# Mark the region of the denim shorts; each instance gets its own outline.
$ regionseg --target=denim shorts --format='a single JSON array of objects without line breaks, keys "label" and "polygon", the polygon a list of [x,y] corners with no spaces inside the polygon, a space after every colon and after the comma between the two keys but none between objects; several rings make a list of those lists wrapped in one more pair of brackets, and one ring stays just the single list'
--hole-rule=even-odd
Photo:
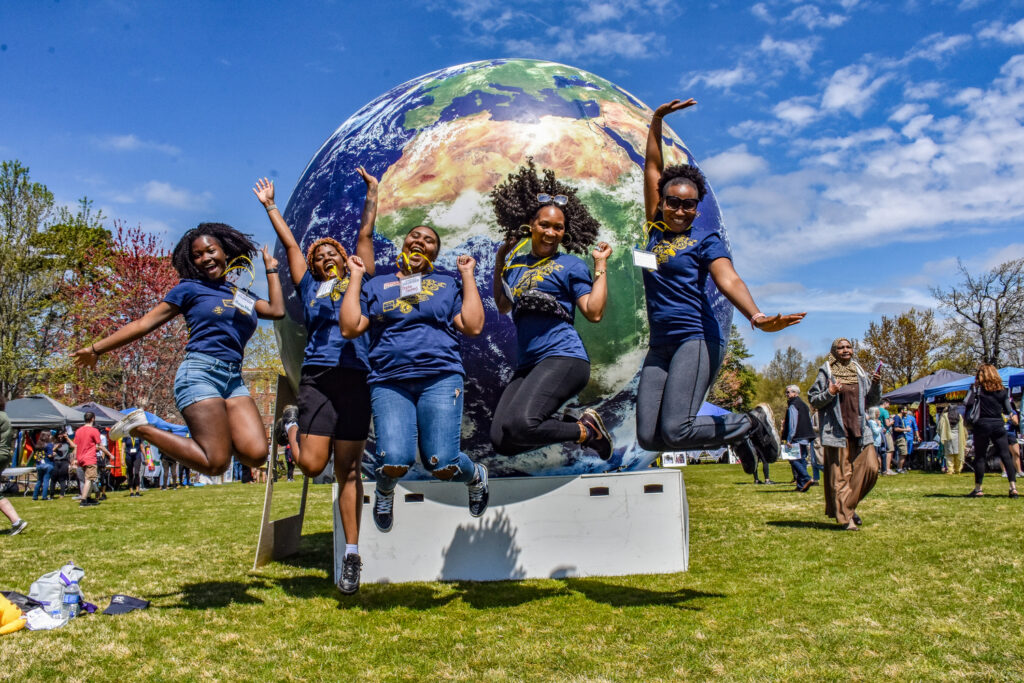
[{"label": "denim shorts", "polygon": [[243,382],[241,374],[241,364],[223,361],[208,355],[196,352],[188,352],[179,367],[175,376],[174,389],[175,403],[180,412],[187,407],[200,401],[212,398],[227,399],[251,395]]}]

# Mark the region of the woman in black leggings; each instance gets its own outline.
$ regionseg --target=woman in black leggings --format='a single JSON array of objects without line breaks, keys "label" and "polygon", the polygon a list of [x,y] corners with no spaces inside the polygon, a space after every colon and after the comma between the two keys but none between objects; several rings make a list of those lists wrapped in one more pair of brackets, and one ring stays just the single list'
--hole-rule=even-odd
[{"label": "woman in black leggings", "polygon": [[1016,482],[1016,469],[1008,449],[1007,432],[1003,420],[1004,413],[1016,422],[1018,418],[1009,396],[1009,392],[1004,386],[996,368],[989,364],[981,364],[976,375],[976,380],[965,399],[966,412],[969,416],[977,403],[978,413],[972,428],[975,458],[974,462],[975,488],[967,497],[983,497],[982,485],[986,466],[986,457],[990,442],[994,445],[1000,458],[1005,466],[1009,483],[1009,498],[1017,498]]},{"label": "woman in black leggings", "polygon": [[591,449],[606,461],[612,455],[613,444],[600,416],[592,409],[585,409],[579,419],[556,417],[558,409],[587,385],[590,375],[590,359],[573,325],[576,307],[591,323],[601,321],[607,299],[606,263],[613,250],[606,242],[599,242],[593,251],[594,275],[579,257],[559,251],[559,246],[583,254],[596,239],[599,225],[576,195],[576,189],[557,181],[553,171],[545,170],[540,178],[532,159],[492,192],[493,210],[506,239],[497,251],[493,285],[495,304],[502,314],[512,313],[517,333],[517,362],[515,371],[496,408],[490,432],[491,443],[500,455],[514,455],[556,443],[575,442]]},{"label": "woman in black leggings", "polygon": [[142,441],[139,437],[127,436],[122,441],[122,451],[124,455],[130,493],[128,497],[141,497],[140,487],[143,459]]}]

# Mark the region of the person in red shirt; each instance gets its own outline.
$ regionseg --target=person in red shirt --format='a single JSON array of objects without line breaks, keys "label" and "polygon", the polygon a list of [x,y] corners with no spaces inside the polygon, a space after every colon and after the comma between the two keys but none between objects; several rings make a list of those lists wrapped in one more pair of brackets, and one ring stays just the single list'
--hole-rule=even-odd
[{"label": "person in red shirt", "polygon": [[95,416],[91,411],[84,414],[85,424],[76,431],[74,438],[76,449],[77,464],[85,473],[85,481],[81,494],[80,507],[94,506],[99,504],[99,499],[89,500],[89,493],[93,483],[98,479],[97,450],[101,450],[110,458],[110,453],[102,444],[99,430],[94,426]]}]

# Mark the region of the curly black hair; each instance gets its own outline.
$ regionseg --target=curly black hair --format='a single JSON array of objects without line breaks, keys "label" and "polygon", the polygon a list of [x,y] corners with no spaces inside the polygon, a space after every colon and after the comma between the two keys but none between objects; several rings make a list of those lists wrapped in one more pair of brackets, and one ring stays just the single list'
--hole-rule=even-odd
[{"label": "curly black hair", "polygon": [[567,204],[561,208],[565,218],[565,233],[561,244],[566,251],[582,253],[596,241],[600,225],[577,196],[577,189],[558,181],[553,170],[543,168],[543,178],[539,177],[532,157],[528,157],[527,164],[511,174],[491,192],[494,213],[506,239],[523,238],[522,226],[531,222],[543,205],[537,199],[537,194],[565,195],[569,198]]},{"label": "curly black hair", "polygon": [[258,250],[250,235],[244,234],[232,227],[222,223],[201,223],[197,227],[186,232],[179,241],[172,252],[172,265],[182,279],[207,279],[205,274],[197,268],[193,261],[192,254],[192,245],[195,240],[203,236],[211,237],[219,242],[225,254],[228,263],[240,256],[246,256],[252,260]]},{"label": "curly black hair", "polygon": [[663,171],[659,180],[658,185],[659,196],[664,198],[665,194],[665,188],[670,184],[675,184],[678,182],[689,181],[696,187],[698,195],[697,198],[698,202],[702,200],[707,192],[707,183],[706,178],[702,172],[695,166],[684,164],[679,164],[666,167]]}]

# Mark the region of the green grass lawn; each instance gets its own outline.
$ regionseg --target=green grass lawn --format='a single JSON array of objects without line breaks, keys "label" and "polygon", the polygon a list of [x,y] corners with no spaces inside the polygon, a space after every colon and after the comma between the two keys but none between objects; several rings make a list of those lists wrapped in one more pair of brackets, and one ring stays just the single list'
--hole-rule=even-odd
[{"label": "green grass lawn", "polygon": [[[27,592],[32,579],[72,559],[87,570],[83,588],[88,598],[105,608],[114,592],[152,599],[151,609],[120,616],[88,615],[54,632],[21,632],[0,638],[0,679],[82,681],[142,678],[165,680],[572,680],[991,680],[1024,680],[1024,502],[1006,498],[1006,482],[997,475],[986,478],[988,498],[967,499],[971,478],[916,473],[882,478],[859,511],[865,523],[861,533],[842,533],[824,517],[820,487],[801,495],[788,486],[754,486],[738,466],[698,466],[685,469],[691,516],[691,568],[682,574],[488,583],[365,585],[355,597],[342,597],[332,585],[330,487],[312,487],[301,554],[250,572],[265,487],[238,485],[149,493],[137,500],[118,492],[98,508],[80,509],[68,499],[51,502],[14,501],[30,527],[18,537],[0,536],[0,588]],[[297,500],[298,482],[278,486],[280,514]],[[790,479],[782,463],[771,471],[775,479]]]}]

